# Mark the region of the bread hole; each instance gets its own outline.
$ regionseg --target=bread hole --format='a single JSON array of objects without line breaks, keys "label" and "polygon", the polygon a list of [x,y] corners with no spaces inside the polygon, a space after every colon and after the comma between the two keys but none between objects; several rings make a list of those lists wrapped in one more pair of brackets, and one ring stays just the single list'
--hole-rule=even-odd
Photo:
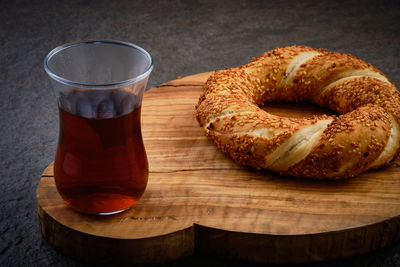
[{"label": "bread hole", "polygon": [[294,118],[309,118],[315,115],[337,115],[339,114],[330,109],[318,106],[309,101],[302,101],[298,102],[272,102],[270,103],[268,102],[261,108],[265,111],[271,114],[283,117]]}]

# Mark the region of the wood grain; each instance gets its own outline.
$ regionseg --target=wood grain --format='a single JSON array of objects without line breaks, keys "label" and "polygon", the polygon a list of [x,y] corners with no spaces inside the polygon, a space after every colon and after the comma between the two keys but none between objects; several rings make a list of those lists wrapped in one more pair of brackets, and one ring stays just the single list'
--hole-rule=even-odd
[{"label": "wood grain", "polygon": [[[40,227],[45,239],[63,253],[78,259],[93,263],[117,263],[152,264],[164,262],[191,254],[195,251],[240,260],[274,263],[296,263],[327,260],[352,256],[385,246],[400,238],[400,167],[395,166],[363,174],[353,179],[344,181],[323,181],[279,176],[270,172],[254,170],[236,165],[209,141],[195,120],[194,107],[202,90],[201,86],[211,73],[205,73],[178,79],[161,85],[146,92],[142,109],[142,129],[149,162],[150,173],[148,186],[141,200],[133,207],[124,213],[103,217],[80,214],[66,207],[56,190],[53,177],[53,164],[44,171],[36,193]],[[314,107],[308,103],[292,104],[277,103],[265,105],[264,109],[276,114],[291,117],[308,116],[329,111]]]}]

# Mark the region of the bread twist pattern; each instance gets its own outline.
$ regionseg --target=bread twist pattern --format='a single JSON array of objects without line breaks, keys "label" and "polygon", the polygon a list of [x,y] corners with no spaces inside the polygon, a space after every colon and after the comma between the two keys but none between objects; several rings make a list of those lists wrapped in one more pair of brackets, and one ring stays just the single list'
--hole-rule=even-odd
[{"label": "bread twist pattern", "polygon": [[[381,72],[369,64],[351,55],[303,46],[290,46],[269,51],[242,66],[214,72],[204,86],[203,92],[196,107],[198,123],[204,128],[206,134],[222,151],[226,153],[238,164],[275,171],[285,175],[334,179],[352,177],[370,169],[388,165],[398,158],[400,150],[400,94],[393,83]],[[309,100],[318,105],[329,108],[342,115],[336,116],[314,116],[310,118],[290,118],[277,116],[266,112],[260,108],[265,102],[280,101],[298,101]]]}]

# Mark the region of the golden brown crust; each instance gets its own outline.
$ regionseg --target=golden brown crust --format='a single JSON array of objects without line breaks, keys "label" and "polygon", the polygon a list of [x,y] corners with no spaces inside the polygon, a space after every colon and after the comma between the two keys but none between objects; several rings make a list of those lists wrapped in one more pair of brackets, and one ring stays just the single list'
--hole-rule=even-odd
[{"label": "golden brown crust", "polygon": [[[292,46],[272,50],[254,59],[246,65],[215,72],[207,81],[202,94],[196,107],[199,124],[204,127],[207,136],[223,151],[239,164],[278,171],[283,174],[304,177],[314,177],[330,179],[352,177],[371,168],[386,165],[400,154],[400,94],[392,83],[378,70],[369,64],[353,56],[324,50],[301,46]],[[258,107],[266,101],[295,101],[309,99],[315,103],[337,111],[343,115],[336,117],[321,116],[305,119],[284,118],[267,113]]]},{"label": "golden brown crust", "polygon": [[328,107],[342,114],[349,112],[359,107],[369,104],[374,104],[382,107],[395,117],[400,123],[400,92],[396,90],[395,86],[391,83],[386,82],[370,77],[364,77],[361,76],[357,77],[353,77],[339,81],[326,89],[324,93],[313,98],[313,102],[322,106]]},{"label": "golden brown crust", "polygon": [[281,173],[297,176],[301,173],[301,176],[310,177],[325,177],[330,178],[343,177],[352,177],[357,175],[362,172],[377,158],[384,148],[387,142],[390,129],[390,121],[389,116],[384,109],[374,106],[365,106],[340,116],[331,123],[325,130],[322,135],[318,145],[314,148],[308,156],[299,163],[291,167],[286,171]]}]

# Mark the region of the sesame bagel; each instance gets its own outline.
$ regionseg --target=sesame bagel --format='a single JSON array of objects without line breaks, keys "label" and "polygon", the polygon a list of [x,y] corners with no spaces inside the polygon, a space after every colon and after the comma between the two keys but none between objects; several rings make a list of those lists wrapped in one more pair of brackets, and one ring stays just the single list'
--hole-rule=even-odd
[{"label": "sesame bagel", "polygon": [[[350,55],[302,46],[290,46],[269,51],[242,66],[214,72],[204,86],[204,90],[196,107],[198,123],[204,128],[206,134],[220,149],[231,157],[238,164],[275,171],[285,175],[334,179],[353,177],[370,169],[388,165],[396,160],[400,153],[400,94],[393,83],[382,73],[368,63]],[[310,100],[317,105],[330,108],[342,115],[336,116],[314,116],[310,118],[291,118],[276,116],[259,108],[267,102],[278,101],[299,101]]]}]

